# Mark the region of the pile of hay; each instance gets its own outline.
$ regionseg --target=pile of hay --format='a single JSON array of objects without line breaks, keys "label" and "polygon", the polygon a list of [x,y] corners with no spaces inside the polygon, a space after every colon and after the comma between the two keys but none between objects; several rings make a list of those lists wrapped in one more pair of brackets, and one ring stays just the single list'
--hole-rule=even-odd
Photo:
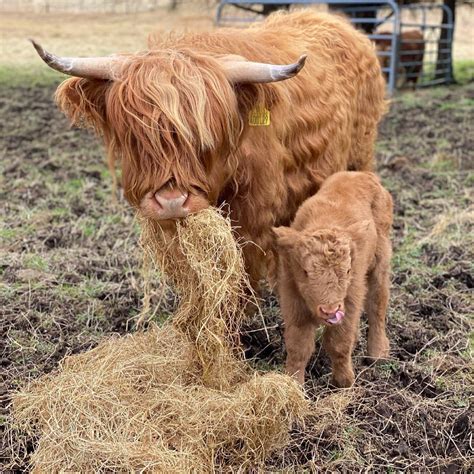
[{"label": "pile of hay", "polygon": [[216,469],[258,468],[273,453],[286,445],[289,431],[295,422],[301,421],[308,411],[308,404],[301,390],[291,378],[277,373],[259,374],[248,368],[236,343],[237,332],[244,314],[245,303],[251,294],[245,278],[241,252],[233,236],[229,222],[216,210],[206,210],[179,224],[176,238],[170,238],[151,222],[143,222],[142,242],[146,252],[159,266],[172,282],[181,300],[173,319],[162,327],[153,326],[147,332],[108,339],[91,351],[63,359],[57,371],[32,383],[14,397],[12,405],[17,428],[36,438],[37,444],[31,459],[31,468],[37,472],[77,471],[81,472],[118,471],[211,472]]}]

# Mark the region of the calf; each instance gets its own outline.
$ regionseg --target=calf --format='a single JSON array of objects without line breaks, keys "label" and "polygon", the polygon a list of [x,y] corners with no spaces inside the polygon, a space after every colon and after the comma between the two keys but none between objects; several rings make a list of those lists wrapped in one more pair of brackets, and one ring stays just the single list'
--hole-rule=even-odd
[{"label": "calf", "polygon": [[[410,30],[401,33],[400,42],[399,60],[398,65],[398,74],[402,79],[399,85],[409,85],[411,82],[415,87],[422,75],[423,63],[425,48],[423,33],[418,30]],[[387,52],[392,49],[391,38],[375,39],[377,50],[383,52]],[[389,56],[381,56],[380,61],[382,68],[389,68]],[[392,34],[390,31],[381,31],[377,34],[388,36]]]},{"label": "calf", "polygon": [[286,371],[303,384],[305,368],[314,350],[316,327],[325,325],[323,344],[331,360],[332,368],[332,383],[339,387],[350,387],[354,381],[351,354],[357,340],[360,316],[364,306],[368,317],[368,354],[370,358],[377,359],[387,357],[389,353],[389,343],[385,329],[386,312],[389,298],[391,245],[389,236],[392,222],[392,200],[390,194],[383,188],[375,174],[367,172],[338,172],[324,181],[320,190],[301,205],[291,226],[274,228],[278,252],[278,288],[282,315],[285,322],[285,340],[287,352]]}]

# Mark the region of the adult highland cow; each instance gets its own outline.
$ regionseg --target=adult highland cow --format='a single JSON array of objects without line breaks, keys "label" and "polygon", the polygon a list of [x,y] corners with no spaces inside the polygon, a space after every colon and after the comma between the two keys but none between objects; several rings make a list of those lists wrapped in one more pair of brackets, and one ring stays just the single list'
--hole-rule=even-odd
[{"label": "adult highland cow", "polygon": [[317,191],[322,179],[340,170],[372,170],[377,125],[385,108],[383,79],[373,44],[346,21],[336,16],[301,11],[293,13],[275,13],[264,22],[245,30],[223,29],[207,33],[176,35],[150,40],[149,49],[143,53],[96,58],[61,58],[50,54],[34,43],[39,55],[53,68],[77,77],[66,80],[57,90],[56,101],[73,123],[91,125],[104,139],[111,167],[119,161],[122,171],[122,183],[127,200],[144,215],[167,223],[211,205],[226,203],[239,235],[257,244],[244,246],[246,264],[253,282],[265,275],[266,263],[272,262],[272,226],[289,225],[300,203]]}]

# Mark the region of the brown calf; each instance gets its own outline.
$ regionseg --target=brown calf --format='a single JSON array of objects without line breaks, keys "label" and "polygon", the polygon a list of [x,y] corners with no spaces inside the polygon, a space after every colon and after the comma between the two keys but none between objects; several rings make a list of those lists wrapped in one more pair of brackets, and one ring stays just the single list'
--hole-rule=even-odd
[{"label": "brown calf", "polygon": [[[399,65],[398,73],[402,80],[401,85],[417,84],[422,74],[425,45],[423,41],[424,37],[422,32],[418,30],[410,30],[401,33],[400,42],[400,53],[398,67]],[[377,50],[384,52],[392,50],[391,38],[379,39],[375,40]],[[387,68],[389,65],[389,56],[381,56],[380,61],[382,68]],[[387,36],[393,34],[389,31],[380,31],[378,34]]]},{"label": "brown calf", "polygon": [[314,350],[316,327],[325,325],[323,344],[332,362],[332,383],[339,387],[350,387],[354,381],[351,354],[357,340],[360,316],[364,306],[368,317],[368,356],[375,359],[389,356],[389,343],[385,330],[386,313],[389,297],[391,245],[389,237],[392,221],[392,198],[372,172],[339,172],[328,178],[323,184],[319,192],[301,205],[291,226],[274,228],[279,256],[278,287],[282,315],[285,322],[285,340],[287,352],[286,371],[303,384],[305,368]]}]

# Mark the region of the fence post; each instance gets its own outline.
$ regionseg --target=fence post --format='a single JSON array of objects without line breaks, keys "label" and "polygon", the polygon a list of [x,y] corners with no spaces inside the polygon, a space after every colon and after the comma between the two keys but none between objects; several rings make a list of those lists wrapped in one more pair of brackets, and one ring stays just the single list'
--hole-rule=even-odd
[{"label": "fence post", "polygon": [[[443,9],[438,47],[436,71],[435,79],[443,79],[445,76],[448,84],[454,82],[452,58],[452,40],[454,32],[455,20],[455,10],[456,4],[455,0],[444,0]],[[443,72],[447,65],[448,72]],[[449,51],[445,52],[441,50],[448,49]],[[449,60],[449,64],[445,63]]]}]

